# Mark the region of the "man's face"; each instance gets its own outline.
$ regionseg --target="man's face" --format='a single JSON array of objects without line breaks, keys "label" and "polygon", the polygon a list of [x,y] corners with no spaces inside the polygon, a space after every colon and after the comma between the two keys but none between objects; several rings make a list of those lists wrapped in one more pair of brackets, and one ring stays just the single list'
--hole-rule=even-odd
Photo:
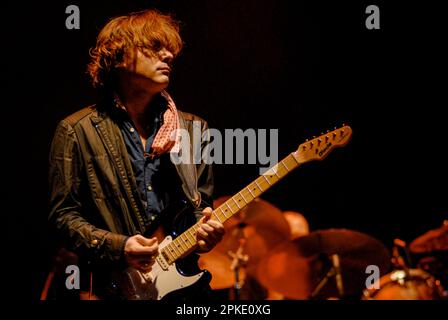
[{"label": "man's face", "polygon": [[169,78],[171,71],[171,67],[173,59],[173,54],[164,48],[155,53],[151,53],[150,51],[137,49],[127,52],[122,63],[119,67],[119,69],[126,78],[126,80],[131,80],[133,85],[141,86],[148,89],[159,92],[166,88],[169,83]]}]

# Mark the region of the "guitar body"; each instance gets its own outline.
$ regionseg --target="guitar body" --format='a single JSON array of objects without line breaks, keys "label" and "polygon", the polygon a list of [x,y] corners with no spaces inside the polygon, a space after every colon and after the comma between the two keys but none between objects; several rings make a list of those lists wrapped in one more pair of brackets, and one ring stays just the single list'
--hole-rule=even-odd
[{"label": "guitar body", "polygon": [[183,232],[189,227],[197,222],[192,208],[185,199],[174,203],[165,209],[160,219],[144,236],[148,238],[157,237],[159,245],[159,253],[155,261],[148,272],[142,272],[132,267],[112,270],[106,278],[107,282],[103,290],[96,291],[97,297],[105,299],[144,300],[166,300],[175,299],[177,302],[199,297],[195,293],[201,292],[201,295],[210,289],[209,284],[211,280],[211,274],[206,270],[200,270],[197,263],[199,256],[191,251],[187,253],[173,263],[168,263],[162,254],[162,250],[176,239],[177,236]]},{"label": "guitar body", "polygon": [[[188,258],[183,261],[181,260],[164,268],[158,260],[154,263],[149,272],[143,273],[134,268],[126,268],[118,278],[117,283],[121,290],[120,294],[124,299],[135,300],[161,300],[174,299],[178,300],[180,297],[188,295],[207,286],[211,279],[210,273],[205,270],[200,270],[195,263],[188,261],[193,259]],[[162,249],[172,241],[172,236],[167,236],[159,245],[160,250]],[[198,272],[194,274],[190,272],[196,268]]]}]

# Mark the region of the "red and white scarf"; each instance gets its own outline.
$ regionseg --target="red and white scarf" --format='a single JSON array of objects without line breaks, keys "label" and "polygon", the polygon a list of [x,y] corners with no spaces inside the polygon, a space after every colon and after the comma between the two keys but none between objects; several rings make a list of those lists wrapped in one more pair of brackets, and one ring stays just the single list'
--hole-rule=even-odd
[{"label": "red and white scarf", "polygon": [[166,91],[162,91],[161,94],[167,101],[167,108],[163,115],[163,125],[159,129],[155,137],[151,147],[152,152],[155,156],[159,156],[167,152],[173,152],[178,153],[180,149],[180,127],[178,111],[174,102],[170,96]]},{"label": "red and white scarf", "polygon": [[[172,152],[179,153],[180,149],[180,127],[178,111],[174,102],[170,96],[166,91],[162,91],[161,95],[167,102],[167,108],[163,115],[163,124],[159,129],[155,137],[151,146],[151,157],[157,157],[167,152]],[[121,101],[118,95],[115,93],[115,102],[118,107],[126,111],[126,108]]]}]

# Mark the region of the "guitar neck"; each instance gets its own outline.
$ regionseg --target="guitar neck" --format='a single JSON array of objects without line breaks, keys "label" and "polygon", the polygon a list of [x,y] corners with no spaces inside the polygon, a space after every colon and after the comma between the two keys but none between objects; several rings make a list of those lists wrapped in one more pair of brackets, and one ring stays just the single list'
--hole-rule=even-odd
[{"label": "guitar neck", "polygon": [[[212,212],[211,219],[217,220],[223,223],[229,219],[266,191],[272,186],[305,161],[301,159],[300,155],[297,151],[290,154],[263,174],[222,204]],[[162,253],[170,264],[190,253],[196,247],[197,241],[196,234],[201,222],[198,222],[180,235],[169,244],[162,249]]]}]

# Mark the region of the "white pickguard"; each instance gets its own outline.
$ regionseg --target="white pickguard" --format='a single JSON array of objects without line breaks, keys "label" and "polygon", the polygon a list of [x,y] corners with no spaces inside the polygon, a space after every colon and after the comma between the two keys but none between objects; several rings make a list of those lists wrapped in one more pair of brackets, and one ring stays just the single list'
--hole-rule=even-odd
[{"label": "white pickguard", "polygon": [[[125,284],[128,299],[141,300],[160,300],[168,294],[174,291],[188,287],[198,281],[204,275],[204,271],[192,276],[184,276],[178,272],[175,264],[168,265],[168,269],[164,270],[157,260],[153,265],[151,271],[144,274],[136,269],[132,268],[126,268],[124,277],[127,284]],[[159,245],[159,252],[164,247],[169,244],[172,240],[171,236],[167,236]]]}]

